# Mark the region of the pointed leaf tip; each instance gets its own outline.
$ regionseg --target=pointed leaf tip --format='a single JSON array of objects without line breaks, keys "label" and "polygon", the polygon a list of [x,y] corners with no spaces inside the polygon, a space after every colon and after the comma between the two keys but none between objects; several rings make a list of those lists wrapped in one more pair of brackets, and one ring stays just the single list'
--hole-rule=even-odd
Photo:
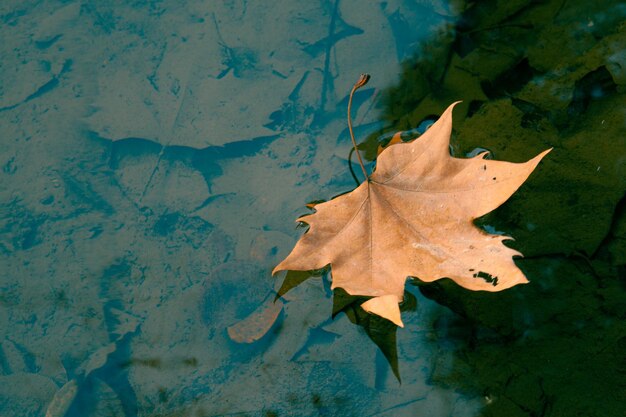
[{"label": "pointed leaf tip", "polygon": [[401,319],[401,313],[399,307],[400,299],[395,295],[391,294],[372,298],[360,305],[364,310],[370,313],[375,314],[388,320],[400,327],[405,327]]}]

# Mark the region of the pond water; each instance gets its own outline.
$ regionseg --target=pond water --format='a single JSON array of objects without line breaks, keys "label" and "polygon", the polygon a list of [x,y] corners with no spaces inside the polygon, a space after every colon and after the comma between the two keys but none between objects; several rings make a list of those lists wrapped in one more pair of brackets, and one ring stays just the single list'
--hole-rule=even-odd
[{"label": "pond water", "polygon": [[[0,324],[0,415],[5,416],[545,416],[624,416],[626,389],[626,8],[621,1],[439,1],[246,1],[32,1],[5,1],[0,7]],[[511,245],[527,257],[515,260],[531,283],[498,293],[469,292],[446,280],[426,285],[408,281],[403,306],[404,329],[366,314],[344,294],[330,291],[331,275],[327,269],[314,274],[271,277],[271,271],[291,250],[303,231],[294,222],[312,201],[327,200],[356,187],[348,166],[351,144],[345,119],[349,92],[361,72],[371,73],[372,81],[353,96],[354,130],[369,172],[374,168],[377,147],[399,129],[420,134],[452,101],[464,100],[455,110],[451,152],[461,158],[486,148],[494,158],[521,163],[547,148],[554,148],[521,189],[504,205],[476,222],[485,230],[514,236]],[[247,317],[262,317],[253,341],[242,342],[236,333]],[[278,304],[271,303],[283,284]]]}]

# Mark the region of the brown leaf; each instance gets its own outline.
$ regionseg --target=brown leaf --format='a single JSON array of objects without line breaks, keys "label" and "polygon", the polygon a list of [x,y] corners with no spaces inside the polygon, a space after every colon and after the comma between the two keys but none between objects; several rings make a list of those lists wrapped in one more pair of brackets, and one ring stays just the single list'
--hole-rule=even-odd
[{"label": "brown leaf", "polygon": [[273,273],[283,270],[314,270],[331,264],[332,288],[342,287],[348,294],[374,297],[361,306],[367,310],[402,326],[398,304],[402,299],[407,276],[426,282],[448,277],[469,290],[500,291],[528,281],[511,258],[521,253],[501,244],[510,237],[490,234],[474,226],[473,220],[495,209],[507,200],[522,184],[550,149],[523,164],[483,159],[486,153],[467,159],[453,158],[449,152],[449,142],[452,126],[453,103],[434,125],[416,140],[406,143],[397,143],[385,149],[378,158],[375,172],[352,192],[315,206],[316,212],[297,219],[310,225],[310,229],[303,235],[287,258],[274,269]]},{"label": "brown leaf", "polygon": [[276,321],[283,308],[283,302],[279,299],[275,299],[271,295],[252,313],[245,319],[236,323],[228,328],[227,331],[230,339],[238,343],[251,343],[261,338],[266,334]]}]

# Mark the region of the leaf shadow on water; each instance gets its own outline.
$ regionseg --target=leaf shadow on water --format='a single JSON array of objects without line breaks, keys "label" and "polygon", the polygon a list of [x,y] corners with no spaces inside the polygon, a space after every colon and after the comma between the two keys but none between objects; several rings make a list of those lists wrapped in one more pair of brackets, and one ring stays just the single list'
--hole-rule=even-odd
[{"label": "leaf shadow on water", "polygon": [[[350,322],[362,328],[369,338],[379,349],[398,382],[402,382],[398,358],[396,333],[398,327],[393,323],[379,316],[368,313],[360,306],[371,297],[349,295],[343,288],[336,288],[332,294],[332,311],[331,320],[335,319],[340,313],[344,313]],[[290,291],[311,278],[318,278],[330,273],[330,267],[312,271],[288,271],[280,287],[275,296],[275,301],[285,296]],[[415,311],[417,307],[417,300],[413,294],[406,291],[400,307],[401,312]],[[297,358],[301,352],[293,356]]]},{"label": "leaf shadow on water", "polygon": [[[402,382],[398,357],[397,340],[396,335],[398,328],[395,324],[379,316],[367,312],[360,306],[371,297],[366,297],[352,296],[339,288],[335,290],[333,298],[333,317],[341,312],[345,313],[349,320],[354,324],[362,328],[370,339],[376,344],[385,358],[398,382]],[[403,301],[400,305],[400,312],[416,311],[417,301],[414,295],[409,292],[405,292]]]}]

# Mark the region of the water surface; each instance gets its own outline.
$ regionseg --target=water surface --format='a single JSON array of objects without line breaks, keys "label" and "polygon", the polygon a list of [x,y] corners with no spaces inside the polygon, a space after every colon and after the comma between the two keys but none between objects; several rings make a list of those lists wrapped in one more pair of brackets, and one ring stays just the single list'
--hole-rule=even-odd
[{"label": "water surface", "polygon": [[[626,393],[624,376],[626,247],[626,154],[624,6],[618,2],[553,1],[473,4],[462,2],[412,2],[286,1],[267,4],[244,1],[165,1],[104,3],[89,1],[7,2],[0,7],[0,166],[0,382],[0,414],[10,416],[339,416],[498,416],[619,415]],[[479,222],[486,230],[511,234],[526,258],[517,262],[532,283],[498,294],[469,293],[448,282],[426,286],[407,285],[403,330],[372,319],[350,304],[334,317],[329,273],[308,278],[285,295],[283,310],[266,336],[251,344],[233,342],[226,331],[270,300],[282,281],[270,273],[303,232],[293,226],[307,202],[330,198],[355,187],[347,165],[350,145],[345,117],[349,90],[362,71],[372,73],[372,82],[356,94],[353,106],[356,132],[372,170],[375,147],[395,130],[421,130],[453,101],[465,100],[456,111],[452,150],[460,158],[484,147],[497,159],[524,161],[547,147],[556,148],[510,202]]]}]

